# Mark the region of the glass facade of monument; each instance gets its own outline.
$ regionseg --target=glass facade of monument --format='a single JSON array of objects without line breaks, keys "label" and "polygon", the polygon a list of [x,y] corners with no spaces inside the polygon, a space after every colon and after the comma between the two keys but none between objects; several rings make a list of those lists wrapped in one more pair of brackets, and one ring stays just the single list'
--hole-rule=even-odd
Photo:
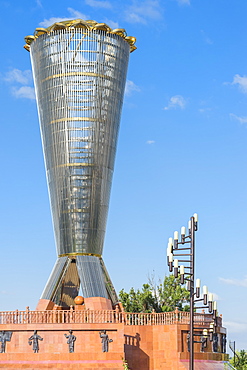
[{"label": "glass facade of monument", "polygon": [[99,30],[72,27],[67,29],[62,29],[39,36],[31,46],[31,56],[34,75],[46,168],[58,255],[81,254],[90,254],[101,256],[104,239],[117,140],[130,47],[122,37]]}]

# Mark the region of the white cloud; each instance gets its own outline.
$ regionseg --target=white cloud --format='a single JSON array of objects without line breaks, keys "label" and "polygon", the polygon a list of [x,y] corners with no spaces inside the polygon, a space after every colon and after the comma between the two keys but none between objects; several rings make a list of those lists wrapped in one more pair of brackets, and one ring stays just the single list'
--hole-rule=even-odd
[{"label": "white cloud", "polygon": [[82,13],[79,11],[69,7],[67,9],[69,12],[71,17],[75,18],[76,19],[84,19],[84,20],[88,19],[87,15],[86,15],[83,13]]},{"label": "white cloud", "polygon": [[174,96],[172,96],[169,101],[167,106],[163,108],[165,109],[164,110],[176,109],[177,108],[184,109],[186,104],[186,102],[182,95],[176,95]]},{"label": "white cloud", "polygon": [[18,69],[12,69],[12,70],[6,73],[6,77],[4,79],[5,81],[18,83],[26,85],[32,82],[32,74],[31,70],[28,70],[22,71]]},{"label": "white cloud", "polygon": [[109,1],[101,0],[85,0],[85,3],[90,6],[93,7],[97,8],[101,8],[110,9],[112,7],[110,2]]},{"label": "white cloud", "polygon": [[231,321],[224,321],[223,325],[225,326],[223,327],[227,327],[228,331],[233,332],[231,333],[235,333],[246,332],[247,330],[247,323],[243,323]]},{"label": "white cloud", "polygon": [[0,295],[14,295],[8,291],[4,290],[1,290],[0,293]]},{"label": "white cloud", "polygon": [[236,115],[232,113],[230,113],[230,117],[238,121],[242,124],[243,124],[247,123],[247,117],[241,117]]},{"label": "white cloud", "polygon": [[213,109],[208,107],[206,108],[201,108],[197,110],[201,113],[205,113],[208,112],[212,110]]},{"label": "white cloud", "polygon": [[140,89],[133,81],[129,80],[126,81],[125,91],[125,95],[129,96],[133,93],[132,92],[136,91],[139,92],[140,90]]},{"label": "white cloud", "polygon": [[148,140],[146,143],[150,145],[155,143],[155,141],[153,140]]},{"label": "white cloud", "polygon": [[45,28],[48,27],[57,22],[61,22],[69,19],[68,18],[69,17],[52,17],[48,19],[43,19],[45,20],[39,23],[40,26]]},{"label": "white cloud", "polygon": [[[13,95],[17,98],[25,98],[33,100],[35,99],[35,94],[34,89],[31,85],[33,84],[32,74],[30,70],[28,70],[22,71],[16,68],[6,73],[4,80],[8,82],[9,85],[10,83],[11,89],[12,95]],[[19,84],[25,86],[18,87]]]},{"label": "white cloud", "polygon": [[119,24],[117,22],[107,19],[105,19],[104,22],[105,23],[113,29],[119,28]]},{"label": "white cloud", "polygon": [[23,86],[19,88],[13,87],[12,90],[13,95],[17,98],[25,98],[33,100],[35,99],[35,92],[33,87],[27,86]]},{"label": "white cloud", "polygon": [[231,285],[239,286],[243,287],[247,287],[247,276],[245,276],[244,279],[241,280],[239,279],[221,278],[220,276],[219,280],[226,284]]},{"label": "white cloud", "polygon": [[125,20],[129,22],[130,23],[141,23],[146,24],[148,19],[149,20],[158,20],[162,18],[162,11],[158,0],[147,0],[143,1],[133,1],[133,5],[132,5],[126,10],[125,15]]},{"label": "white cloud", "polygon": [[65,17],[52,17],[48,19],[43,19],[45,20],[41,22],[38,24],[42,27],[48,27],[57,22],[60,22],[65,21],[71,18],[76,19],[83,19],[85,20],[89,18],[88,16],[82,13],[81,12],[69,7],[67,9],[69,13],[69,16]]},{"label": "white cloud", "polygon": [[247,93],[247,76],[243,76],[242,78],[239,74],[236,74],[233,79],[232,85],[236,84],[238,85],[240,89],[243,93]]},{"label": "white cloud", "polygon": [[190,5],[190,0],[176,0],[179,5]]},{"label": "white cloud", "polygon": [[36,0],[36,2],[37,6],[42,7],[43,7],[42,4],[41,0]]},{"label": "white cloud", "polygon": [[146,24],[146,20],[142,17],[137,14],[132,12],[128,12],[128,14],[127,14],[125,19],[130,23],[141,23]]},{"label": "white cloud", "polygon": [[213,43],[213,42],[207,35],[204,30],[201,30],[201,33],[205,42],[206,43],[210,45],[214,44]]}]

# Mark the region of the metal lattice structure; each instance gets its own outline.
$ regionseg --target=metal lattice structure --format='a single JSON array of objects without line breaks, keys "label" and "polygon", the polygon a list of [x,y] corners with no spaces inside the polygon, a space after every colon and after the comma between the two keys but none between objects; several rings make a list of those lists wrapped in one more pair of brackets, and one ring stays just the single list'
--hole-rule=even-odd
[{"label": "metal lattice structure", "polygon": [[111,299],[114,305],[118,299],[102,259],[102,255],[113,172],[120,119],[129,55],[135,48],[133,44],[135,38],[127,37],[124,30],[111,30],[108,26],[89,21],[76,20],[58,23],[47,29],[37,29],[35,35],[26,37],[27,44],[25,48],[30,50],[32,63],[47,176],[58,258],[41,298],[51,300],[57,304],[65,307],[70,305],[78,294],[80,283],[84,297],[100,296]]}]

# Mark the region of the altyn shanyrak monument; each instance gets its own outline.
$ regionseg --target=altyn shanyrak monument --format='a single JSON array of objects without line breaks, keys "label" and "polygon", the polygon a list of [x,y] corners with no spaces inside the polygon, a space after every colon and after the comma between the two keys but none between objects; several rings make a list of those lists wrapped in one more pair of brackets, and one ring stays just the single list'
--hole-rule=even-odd
[{"label": "altyn shanyrak monument", "polygon": [[135,48],[135,38],[127,35],[124,29],[112,29],[105,24],[78,19],[57,23],[46,29],[37,27],[34,36],[27,36],[25,48],[30,51],[33,71],[45,161],[47,178],[58,258],[42,294],[39,306],[45,308],[45,302],[52,302],[64,308],[74,304],[74,298],[78,295],[80,284],[85,298],[102,297],[110,300],[113,305],[117,303],[118,299],[102,258],[103,247],[117,142],[129,55]]}]

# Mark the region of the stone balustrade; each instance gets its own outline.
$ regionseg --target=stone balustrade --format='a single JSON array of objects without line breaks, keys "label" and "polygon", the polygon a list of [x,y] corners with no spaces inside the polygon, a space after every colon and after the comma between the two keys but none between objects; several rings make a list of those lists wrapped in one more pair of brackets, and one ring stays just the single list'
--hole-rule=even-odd
[{"label": "stone balustrade", "polygon": [[[172,312],[154,313],[134,313],[120,312],[112,310],[76,310],[72,307],[68,310],[57,310],[33,311],[28,308],[24,311],[6,311],[0,312],[0,324],[49,324],[62,323],[60,324],[69,323],[80,324],[111,323],[117,324],[122,323],[126,325],[171,325],[176,323],[185,324],[189,324],[189,312],[185,312],[176,310]],[[201,313],[202,314],[196,313],[195,318],[196,325],[208,326],[212,319],[212,315]],[[217,325],[222,326],[221,317],[218,317]]]}]

